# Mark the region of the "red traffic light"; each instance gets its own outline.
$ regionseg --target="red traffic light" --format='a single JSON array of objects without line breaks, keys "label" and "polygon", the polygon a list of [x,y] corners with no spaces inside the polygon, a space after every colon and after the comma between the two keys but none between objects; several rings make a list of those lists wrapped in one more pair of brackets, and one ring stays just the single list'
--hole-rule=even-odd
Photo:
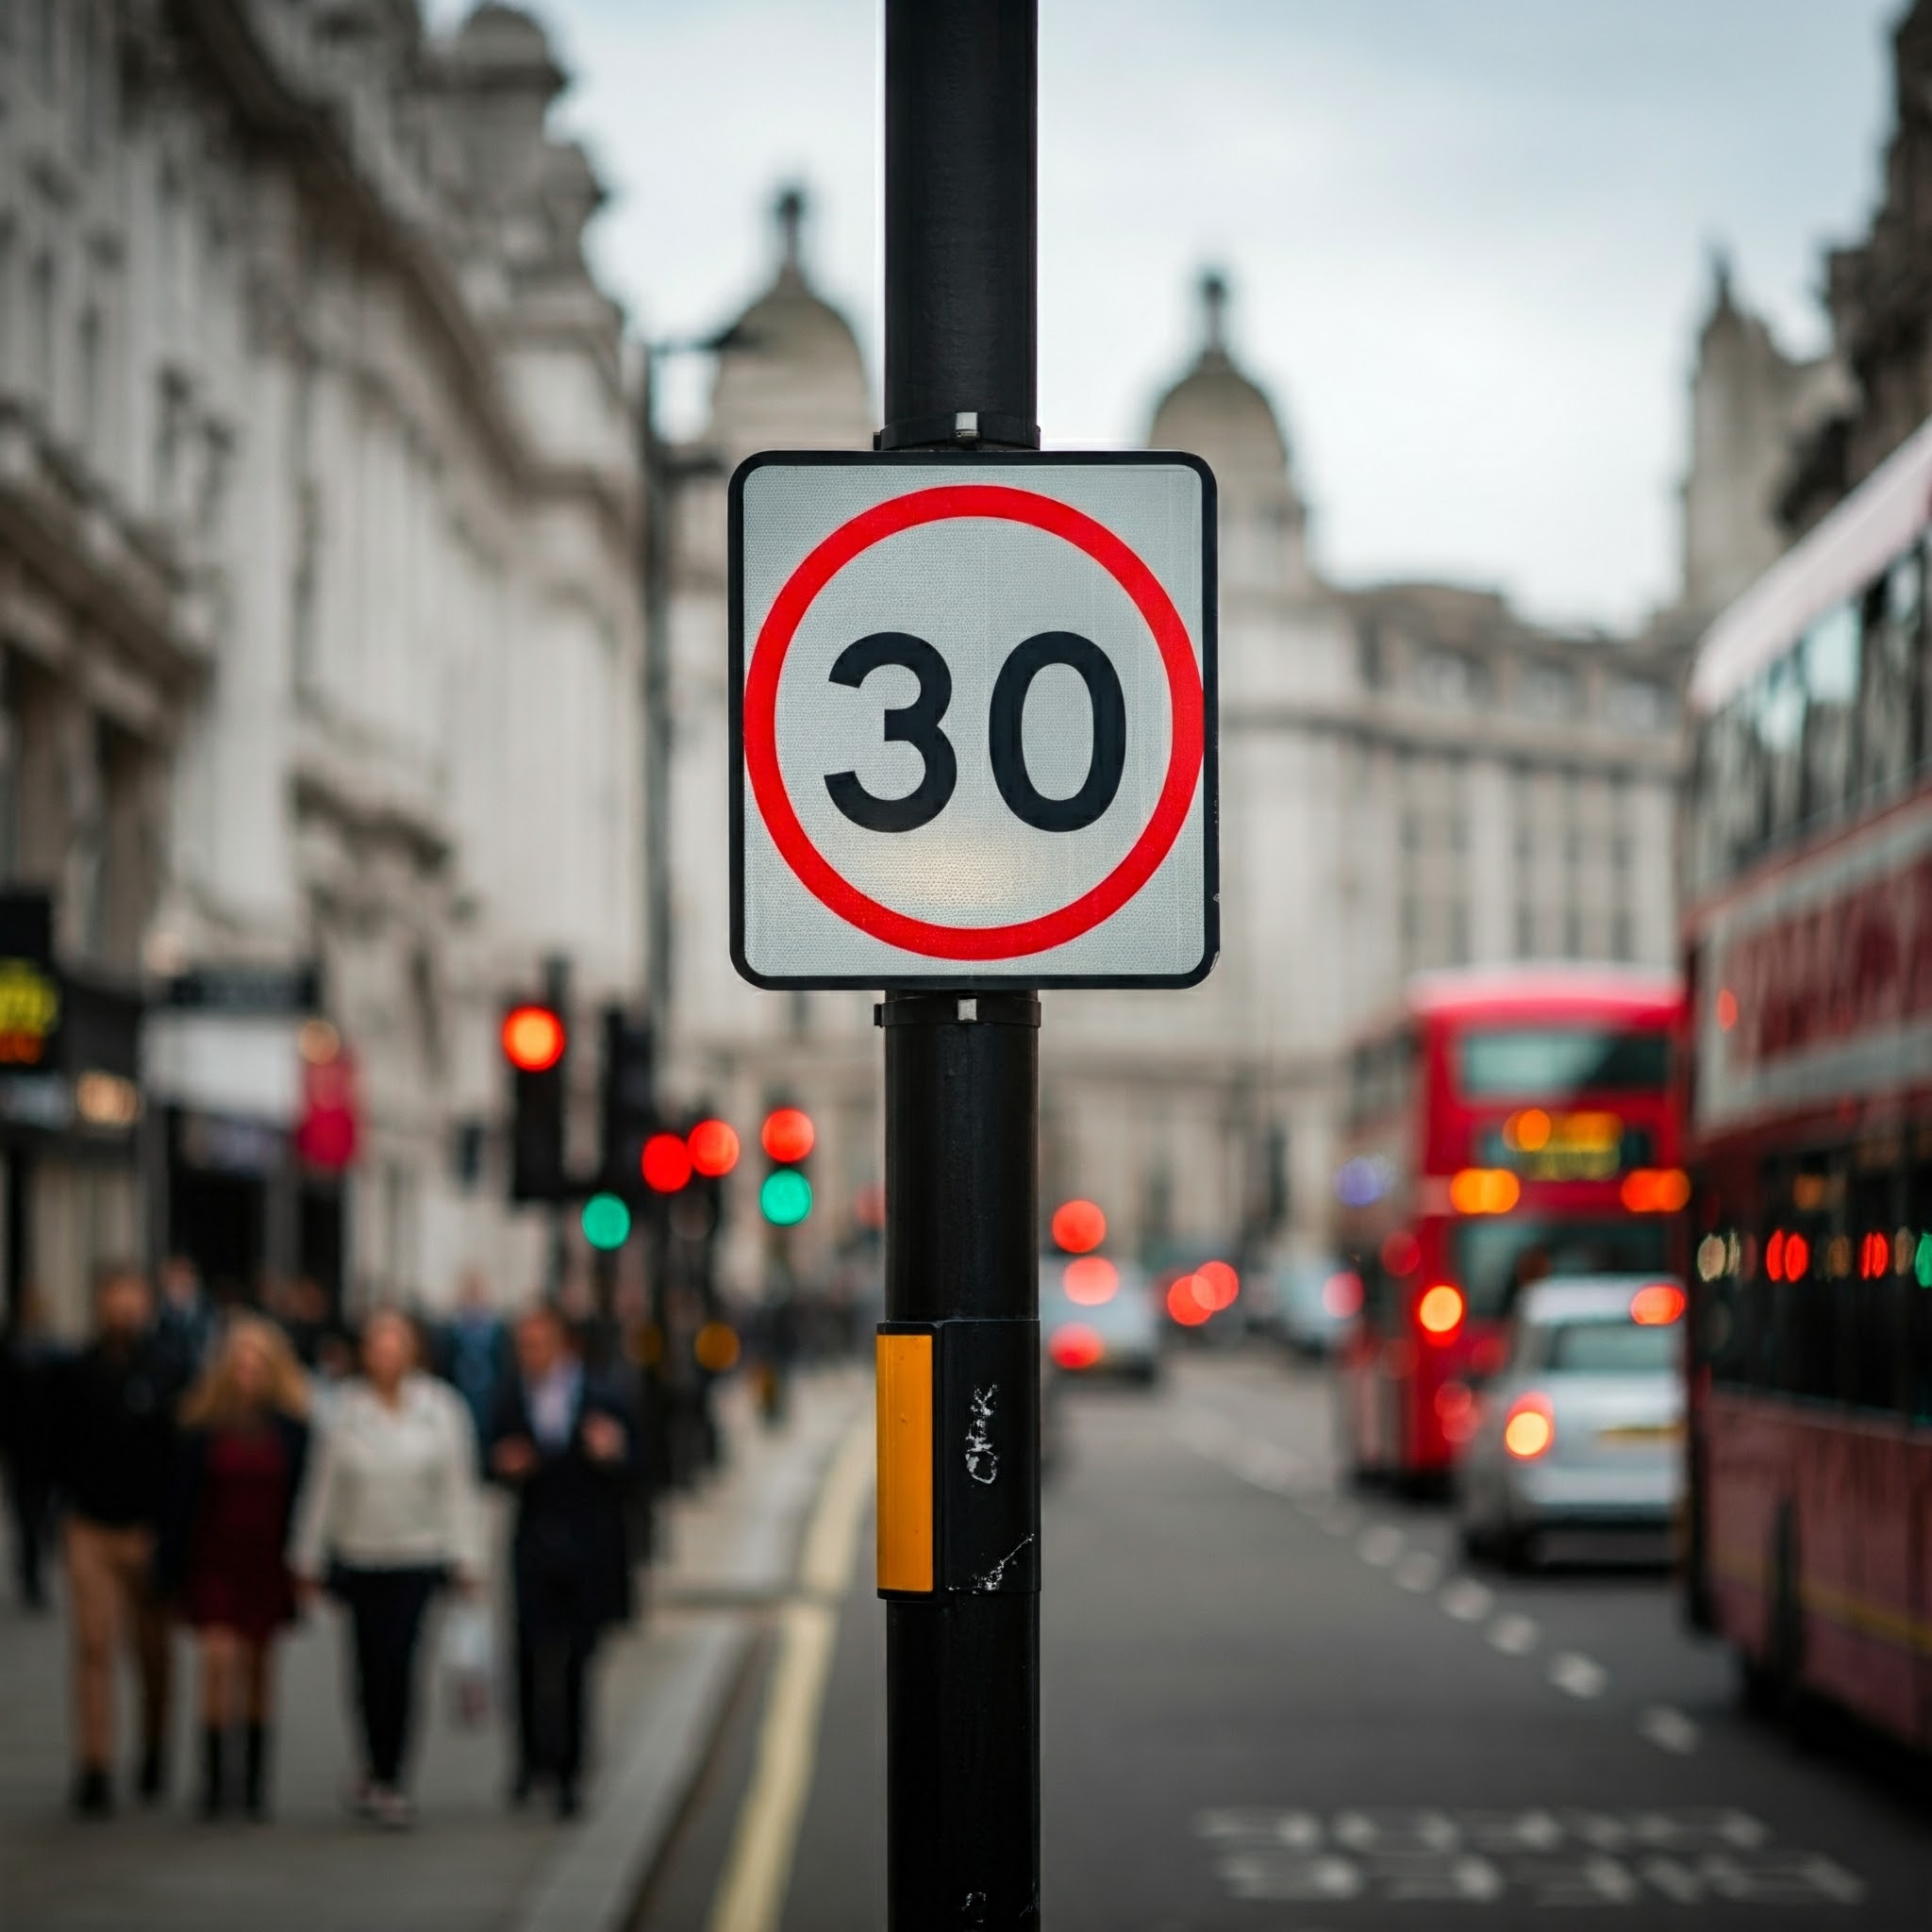
[{"label": "red traffic light", "polygon": [[545,1072],[556,1066],[564,1056],[568,1036],[562,1017],[554,1009],[541,1005],[525,1004],[514,1008],[505,1016],[500,1036],[504,1056],[518,1071],[533,1074]]},{"label": "red traffic light", "polygon": [[697,1174],[708,1178],[723,1177],[734,1169],[740,1157],[740,1140],[734,1129],[723,1120],[706,1119],[691,1128],[686,1141],[691,1166]]},{"label": "red traffic light", "polygon": [[1054,1212],[1051,1222],[1051,1232],[1056,1244],[1067,1253],[1077,1255],[1089,1253],[1099,1246],[1106,1237],[1107,1224],[1103,1210],[1090,1200],[1074,1199],[1063,1203]]},{"label": "red traffic light", "polygon": [[683,1138],[674,1133],[658,1133],[648,1138],[641,1152],[641,1172],[645,1184],[656,1193],[674,1193],[682,1190],[691,1178],[692,1161]]},{"label": "red traffic light", "polygon": [[804,1160],[810,1153],[815,1143],[815,1128],[808,1115],[799,1108],[787,1107],[774,1109],[764,1119],[760,1138],[763,1150],[774,1161],[790,1164]]}]

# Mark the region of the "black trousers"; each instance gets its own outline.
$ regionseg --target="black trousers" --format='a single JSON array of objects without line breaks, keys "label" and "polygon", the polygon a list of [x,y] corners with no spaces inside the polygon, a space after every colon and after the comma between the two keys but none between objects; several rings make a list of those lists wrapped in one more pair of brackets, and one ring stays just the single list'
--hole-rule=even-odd
[{"label": "black trousers", "polygon": [[589,1679],[595,1635],[575,1628],[533,1623],[520,1614],[516,1635],[518,1740],[519,1767],[525,1777],[552,1776],[561,1788],[575,1788],[586,1754]]},{"label": "black trousers", "polygon": [[353,1641],[358,1710],[368,1776],[375,1783],[394,1788],[401,1779],[414,1717],[416,1660],[426,1608],[445,1576],[440,1567],[365,1569],[338,1564],[331,1575],[332,1587],[349,1611]]}]

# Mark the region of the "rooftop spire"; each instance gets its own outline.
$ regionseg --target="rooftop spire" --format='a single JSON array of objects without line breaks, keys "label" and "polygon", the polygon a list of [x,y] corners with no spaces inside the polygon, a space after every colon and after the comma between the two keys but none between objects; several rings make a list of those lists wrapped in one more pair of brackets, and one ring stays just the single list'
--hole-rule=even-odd
[{"label": "rooftop spire", "polygon": [[782,188],[774,202],[774,213],[779,232],[781,274],[802,275],[802,229],[808,204],[806,193],[800,184],[791,183]]},{"label": "rooftop spire", "polygon": [[1208,269],[1201,275],[1198,286],[1203,313],[1203,358],[1225,358],[1227,351],[1226,329],[1226,308],[1229,291],[1227,280],[1224,273],[1217,269]]}]

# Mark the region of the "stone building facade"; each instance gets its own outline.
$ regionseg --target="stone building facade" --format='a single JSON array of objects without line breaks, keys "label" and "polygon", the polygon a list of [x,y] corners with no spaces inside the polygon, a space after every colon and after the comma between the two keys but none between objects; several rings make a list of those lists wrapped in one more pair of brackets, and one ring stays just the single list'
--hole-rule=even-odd
[{"label": "stone building facade", "polygon": [[[504,1293],[536,1280],[539,1229],[506,1212],[494,1148],[503,1093],[494,1033],[505,995],[535,988],[541,955],[571,958],[584,1020],[601,998],[636,995],[642,966],[641,666],[634,425],[618,311],[587,273],[580,235],[602,192],[581,151],[544,130],[562,75],[527,15],[485,4],[447,39],[426,35],[414,0],[64,1],[55,6],[0,4],[0,875],[52,893],[62,957],[144,986],[149,1007],[139,1153],[82,1201],[60,1146],[8,1127],[10,1291],[35,1281],[73,1324],[89,1265],[105,1249],[184,1247],[240,1290],[306,1272],[348,1297],[446,1297],[465,1266],[486,1266]],[[317,1065],[354,1071],[359,1141],[347,1167],[304,1160],[296,1142]],[[165,1010],[182,984],[243,994]]]},{"label": "stone building facade", "polygon": [[[1205,282],[1200,355],[1155,409],[1148,441],[1206,456],[1220,483],[1222,958],[1207,982],[1185,992],[1056,992],[1042,998],[1042,1194],[1048,1202],[1080,1191],[1103,1203],[1124,1249],[1164,1256],[1319,1246],[1326,1233],[1347,1048],[1353,1032],[1394,1000],[1408,974],[1433,966],[1558,957],[1666,965],[1673,956],[1671,821],[1678,758],[1674,653],[1666,645],[1539,630],[1491,593],[1430,583],[1343,589],[1324,578],[1307,548],[1307,514],[1277,412],[1231,353],[1224,283]],[[676,1077],[754,1119],[766,1098],[798,1098],[829,1126],[817,1216],[793,1265],[824,1269],[859,1235],[858,1209],[878,1175],[878,1041],[866,994],[768,995],[738,982],[727,961],[724,476],[755,448],[865,445],[876,417],[852,330],[811,291],[788,225],[773,286],[724,333],[708,425],[689,458],[709,476],[686,491],[676,599]],[[739,1197],[736,1280],[754,1290],[773,1264],[745,1188]]]}]

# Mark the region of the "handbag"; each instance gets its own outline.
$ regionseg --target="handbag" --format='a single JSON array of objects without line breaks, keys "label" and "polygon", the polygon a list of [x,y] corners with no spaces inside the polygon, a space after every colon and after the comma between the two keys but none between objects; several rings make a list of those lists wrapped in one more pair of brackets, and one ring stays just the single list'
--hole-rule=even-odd
[{"label": "handbag", "polygon": [[487,1721],[491,1710],[494,1653],[492,1621],[489,1607],[481,1602],[458,1602],[446,1612],[441,1634],[440,1660],[452,1719],[459,1726],[472,1729]]}]

